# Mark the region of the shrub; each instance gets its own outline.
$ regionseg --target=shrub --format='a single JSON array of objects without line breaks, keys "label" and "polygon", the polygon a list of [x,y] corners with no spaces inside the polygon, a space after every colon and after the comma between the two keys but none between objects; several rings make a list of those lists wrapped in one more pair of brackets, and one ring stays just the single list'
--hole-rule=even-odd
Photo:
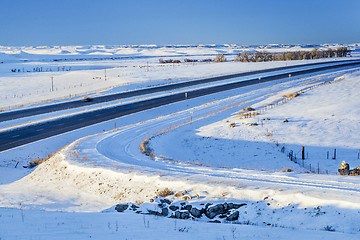
[{"label": "shrub", "polygon": [[150,140],[146,139],[144,141],[140,143],[140,149],[142,153],[146,153],[147,152],[146,145],[147,145],[149,141]]},{"label": "shrub", "polygon": [[204,59],[200,61],[202,62],[212,62],[213,60],[209,58],[208,59]]},{"label": "shrub", "polygon": [[161,58],[159,60],[160,63],[181,63],[181,61],[180,60],[166,59],[165,60]]},{"label": "shrub", "polygon": [[198,60],[194,59],[186,59],[188,58],[184,59],[184,62],[198,62]]},{"label": "shrub", "polygon": [[215,58],[214,57],[214,62],[226,62],[226,58],[225,58],[224,54],[217,54]]},{"label": "shrub", "polygon": [[170,195],[172,195],[175,193],[169,189],[167,187],[162,190],[158,190],[156,191],[156,195],[162,197],[166,197]]},{"label": "shrub", "polygon": [[32,159],[29,163],[27,167],[29,168],[33,168],[37,166],[51,158],[54,154],[49,154],[46,158],[42,158]]}]

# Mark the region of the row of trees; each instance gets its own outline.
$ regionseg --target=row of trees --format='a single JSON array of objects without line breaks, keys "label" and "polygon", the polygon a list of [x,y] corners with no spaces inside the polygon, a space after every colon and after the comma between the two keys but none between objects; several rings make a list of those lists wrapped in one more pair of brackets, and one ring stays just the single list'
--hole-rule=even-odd
[{"label": "row of trees", "polygon": [[[326,58],[339,57],[345,57],[350,55],[351,50],[346,47],[340,47],[336,49],[319,50],[318,48],[315,48],[310,51],[303,51],[272,53],[265,51],[259,51],[251,52],[247,51],[240,53],[236,55],[235,61],[246,62],[256,62],[279,61],[299,60],[312,59]],[[227,61],[224,54],[217,54],[214,59],[205,59],[201,60],[189,59],[184,59],[184,62],[199,62],[197,61],[206,62],[225,62]],[[161,63],[179,63],[182,61],[178,60],[168,59],[164,59],[160,58],[159,61]]]},{"label": "row of trees", "polygon": [[180,63],[181,61],[180,60],[168,59],[164,59],[160,58],[159,61],[159,63]]},{"label": "row of trees", "polygon": [[271,53],[266,51],[262,51],[252,52],[247,51],[237,54],[235,61],[246,62],[255,62],[278,61],[298,60],[313,59],[325,58],[340,57],[345,57],[350,54],[351,51],[346,47],[340,47],[336,49],[319,50],[317,47],[310,51],[297,51],[293,52]]}]

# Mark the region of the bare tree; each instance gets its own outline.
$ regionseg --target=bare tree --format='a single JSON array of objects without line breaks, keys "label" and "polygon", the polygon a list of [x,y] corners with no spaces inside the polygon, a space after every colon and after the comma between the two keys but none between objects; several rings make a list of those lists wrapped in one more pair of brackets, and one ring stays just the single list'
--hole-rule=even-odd
[{"label": "bare tree", "polygon": [[215,58],[214,57],[214,62],[226,62],[226,58],[225,58],[224,54],[217,54]]}]

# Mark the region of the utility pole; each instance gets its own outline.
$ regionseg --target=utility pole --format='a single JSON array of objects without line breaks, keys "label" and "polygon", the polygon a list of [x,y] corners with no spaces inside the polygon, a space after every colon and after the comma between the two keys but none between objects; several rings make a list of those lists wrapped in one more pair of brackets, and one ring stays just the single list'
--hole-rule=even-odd
[{"label": "utility pole", "polygon": [[52,75],[51,77],[51,84],[52,82],[51,89],[52,93],[54,91],[53,82],[54,77]]}]

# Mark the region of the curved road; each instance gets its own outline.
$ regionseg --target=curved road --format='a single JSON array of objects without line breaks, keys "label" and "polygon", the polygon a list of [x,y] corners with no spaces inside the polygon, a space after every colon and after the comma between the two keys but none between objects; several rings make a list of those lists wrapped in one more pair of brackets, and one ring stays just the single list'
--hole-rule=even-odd
[{"label": "curved road", "polygon": [[67,132],[84,127],[130,114],[157,107],[185,100],[233,89],[281,79],[288,78],[290,73],[292,76],[296,76],[324,71],[339,68],[356,66],[360,65],[360,61],[355,62],[345,63],[329,66],[325,66],[312,69],[301,70],[264,77],[260,79],[256,78],[244,81],[235,82],[189,91],[186,94],[182,93],[177,93],[165,96],[150,99],[97,110],[54,120],[35,125],[15,129],[11,131],[0,133],[0,151],[2,151],[36,141]]}]

